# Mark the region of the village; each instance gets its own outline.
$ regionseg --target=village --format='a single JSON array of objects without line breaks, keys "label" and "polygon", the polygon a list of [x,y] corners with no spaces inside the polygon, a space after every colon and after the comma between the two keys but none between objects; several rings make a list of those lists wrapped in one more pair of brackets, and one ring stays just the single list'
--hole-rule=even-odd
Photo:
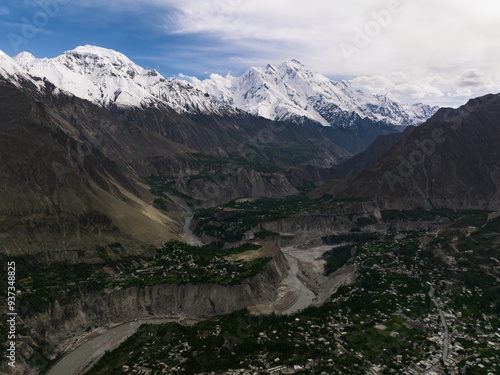
[{"label": "village", "polygon": [[[348,262],[359,266],[359,276],[355,284],[341,287],[326,304],[320,307],[310,308],[291,317],[281,316],[262,318],[248,318],[248,313],[242,312],[236,316],[215,318],[197,328],[196,337],[186,331],[169,332],[169,342],[158,345],[161,335],[151,327],[147,337],[141,335],[142,350],[128,353],[134,362],[123,366],[124,372],[134,374],[159,374],[194,373],[189,368],[196,361],[211,363],[218,360],[228,364],[227,370],[195,372],[201,375],[238,374],[354,374],[365,373],[374,375],[397,374],[429,375],[444,374],[477,374],[492,375],[500,373],[500,321],[496,313],[483,304],[488,285],[472,287],[461,278],[467,270],[457,268],[456,262],[444,262],[428,257],[428,245],[421,245],[416,236],[411,235],[391,241],[379,241],[359,245],[355,254]],[[163,360],[151,362],[152,352],[163,354],[155,356]],[[241,325],[242,320],[251,319],[251,324]]]}]

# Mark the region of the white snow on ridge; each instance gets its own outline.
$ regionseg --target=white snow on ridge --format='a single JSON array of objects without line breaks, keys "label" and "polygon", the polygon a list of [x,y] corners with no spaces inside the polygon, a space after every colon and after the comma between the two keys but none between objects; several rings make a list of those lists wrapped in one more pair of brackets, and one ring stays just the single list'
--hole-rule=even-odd
[{"label": "white snow on ridge", "polygon": [[348,113],[354,113],[363,118],[368,118],[375,121],[381,121],[391,125],[417,125],[423,122],[436,112],[438,108],[420,104],[411,104],[403,103],[388,95],[372,95],[352,88],[344,82],[333,81],[322,75],[309,70],[297,60],[291,60],[276,66],[268,65],[264,68],[260,67],[252,67],[239,77],[228,75],[224,77],[213,73],[210,78],[203,81],[193,80],[193,84],[199,89],[224,102],[251,113],[275,120],[286,120],[304,116],[325,126],[348,126],[352,124],[338,124],[335,119],[339,114]]},{"label": "white snow on ridge", "polygon": [[36,58],[29,53],[23,52],[12,58],[0,51],[0,76],[20,87],[22,82],[30,81],[40,89],[45,85],[44,80],[51,82],[56,88],[105,107],[169,107],[180,113],[196,113],[221,115],[238,113],[238,109],[273,120],[288,120],[309,119],[324,126],[348,127],[353,124],[357,116],[392,125],[417,125],[428,119],[438,108],[420,104],[406,104],[386,95],[372,95],[352,88],[344,82],[336,82],[318,73],[312,72],[295,59],[276,66],[252,67],[240,77],[213,75],[203,81],[192,78],[191,82],[174,78],[166,79],[153,69],[147,70],[137,65],[124,55],[112,50],[88,45],[79,47],[54,58]]},{"label": "white snow on ridge", "polygon": [[45,58],[39,59],[28,53],[24,52],[14,57],[14,61],[31,75],[46,79],[60,89],[104,107],[115,105],[119,107],[131,107],[156,106],[162,102],[180,113],[187,112],[222,114],[228,111],[235,112],[232,108],[209,97],[186,82],[176,79],[166,79],[153,69],[148,71],[134,63],[123,54],[109,49],[89,45],[78,47],[52,59]]},{"label": "white snow on ridge", "polygon": [[27,82],[31,82],[35,87],[40,87],[40,84],[36,82],[28,75],[26,71],[22,68],[9,56],[0,50],[0,77],[14,85],[20,87]]}]

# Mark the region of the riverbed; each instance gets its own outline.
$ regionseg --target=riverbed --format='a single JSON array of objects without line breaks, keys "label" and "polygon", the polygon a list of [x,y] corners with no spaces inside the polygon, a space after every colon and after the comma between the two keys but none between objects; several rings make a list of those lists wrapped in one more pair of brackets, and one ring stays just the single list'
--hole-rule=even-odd
[{"label": "riverbed", "polygon": [[184,233],[184,237],[186,241],[187,244],[193,246],[199,246],[203,245],[202,241],[193,233],[190,227],[193,219],[193,216],[192,216],[185,218],[185,222],[183,226]]},{"label": "riverbed", "polygon": [[291,288],[295,290],[297,294],[297,298],[292,304],[281,310],[281,314],[292,314],[299,311],[304,309],[312,304],[315,298],[315,294],[297,277],[299,271],[298,260],[289,254],[284,254],[290,267],[287,277],[282,282],[287,285]]},{"label": "riverbed", "polygon": [[[80,375],[97,361],[106,351],[110,351],[116,348],[129,337],[133,335],[142,324],[160,324],[177,321],[177,319],[168,319],[145,319],[124,323],[109,329],[104,333],[96,337],[91,339],[66,355],[52,367],[46,375]],[[312,305],[315,299],[315,294],[298,278],[299,268],[298,259],[288,254],[284,254],[290,267],[287,277],[283,280],[283,284],[295,291],[297,296],[293,302],[281,310],[281,314],[292,314]],[[190,228],[193,216],[186,218],[184,225],[184,232],[187,243],[194,246],[198,246],[202,245],[201,240],[192,232]],[[193,324],[196,322],[191,320],[187,324]]]},{"label": "riverbed", "polygon": [[[92,363],[97,361],[105,352],[117,348],[122,342],[135,333],[138,328],[143,324],[160,324],[177,321],[179,319],[144,319],[130,322],[119,325],[108,330],[104,333],[88,341],[80,346],[70,353],[66,355],[53,366],[46,375],[74,375],[79,374]],[[195,321],[186,321],[191,325]]]}]

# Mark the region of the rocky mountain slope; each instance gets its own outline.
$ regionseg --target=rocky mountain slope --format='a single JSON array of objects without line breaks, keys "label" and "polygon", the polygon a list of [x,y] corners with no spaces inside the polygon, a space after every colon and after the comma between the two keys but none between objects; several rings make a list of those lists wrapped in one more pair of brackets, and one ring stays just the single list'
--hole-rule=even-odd
[{"label": "rocky mountain slope", "polygon": [[457,109],[441,109],[426,123],[407,132],[397,144],[373,167],[341,180],[333,180],[310,195],[319,196],[326,193],[341,197],[366,197],[377,198],[381,207],[406,208],[425,207],[447,207],[457,209],[498,209],[500,205],[500,95],[489,95],[470,100],[467,104]]},{"label": "rocky mountain slope", "polygon": [[87,102],[62,103],[57,112],[16,89],[0,86],[0,132],[1,178],[0,221],[2,236],[2,252],[9,254],[18,253],[47,253],[47,261],[57,259],[74,261],[79,257],[86,258],[86,251],[94,252],[96,244],[122,243],[131,253],[146,250],[145,244],[158,244],[170,238],[177,238],[181,233],[180,213],[174,211],[167,215],[151,206],[152,196],[147,185],[133,173],[127,173],[127,167],[145,173],[155,170],[150,162],[151,154],[158,159],[170,159],[188,150],[178,145],[175,149],[167,139],[129,124],[107,111],[101,110]]},{"label": "rocky mountain slope", "polygon": [[[149,75],[120,54],[98,50],[103,56],[92,55],[85,47],[67,53],[65,64],[60,62],[61,58],[37,60],[24,53],[15,58],[25,69],[5,54],[0,54],[0,131],[2,135],[2,197],[0,201],[1,231],[4,235],[2,245],[4,252],[44,253],[46,262],[54,259],[76,261],[80,258],[91,259],[96,246],[119,243],[132,252],[181,236],[188,195],[206,204],[216,204],[243,196],[265,196],[280,197],[298,192],[283,173],[285,167],[307,162],[320,166],[329,167],[348,157],[349,153],[337,146],[319,132],[292,124],[288,126],[235,110],[206,96],[186,83],[168,85],[161,77]],[[140,103],[128,103],[123,99],[107,96],[114,85],[128,87],[131,93],[145,94]],[[150,191],[150,175],[159,176],[167,182],[154,195]],[[174,86],[177,97],[167,95],[167,91]],[[76,96],[66,89],[73,90],[81,96]],[[158,83],[155,92],[151,84]],[[62,86],[58,88],[49,78]]]},{"label": "rocky mountain slope", "polygon": [[403,137],[405,132],[409,131],[414,127],[407,127],[403,133],[395,133],[384,135],[379,135],[366,150],[330,168],[334,171],[333,178],[343,178],[353,174],[363,169],[367,169],[373,166]]},{"label": "rocky mountain slope", "polygon": [[383,135],[379,135],[366,150],[348,159],[328,168],[322,168],[312,165],[305,165],[289,168],[286,173],[288,179],[294,186],[299,187],[314,183],[317,187],[333,179],[340,179],[353,174],[363,169],[367,169],[373,166],[405,135],[403,134],[414,127],[407,127],[405,132]]}]

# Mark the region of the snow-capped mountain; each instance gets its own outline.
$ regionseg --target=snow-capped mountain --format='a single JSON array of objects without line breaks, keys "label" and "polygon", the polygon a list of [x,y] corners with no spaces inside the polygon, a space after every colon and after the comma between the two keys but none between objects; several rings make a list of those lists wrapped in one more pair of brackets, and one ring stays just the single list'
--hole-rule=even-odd
[{"label": "snow-capped mountain", "polygon": [[61,55],[51,59],[45,58],[39,59],[24,51],[12,59],[31,76],[48,80],[58,89],[66,91],[80,98],[85,99],[104,107],[156,107],[164,104],[178,112],[220,114],[236,111],[231,107],[221,103],[195,88],[188,82],[174,78],[166,79],[153,69],[146,70],[137,65],[124,55],[113,50],[87,45],[65,52]]},{"label": "snow-capped mountain", "polygon": [[37,82],[22,68],[9,56],[2,51],[0,51],[0,78],[3,78],[4,81],[9,83],[19,88],[23,86],[30,85],[39,89],[42,85],[38,82]]},{"label": "snow-capped mountain", "polygon": [[403,103],[388,95],[373,95],[352,88],[344,82],[333,81],[322,75],[309,70],[297,60],[291,60],[277,66],[268,65],[264,68],[258,67],[251,67],[241,77],[223,76],[212,74],[210,78],[202,81],[192,78],[192,83],[199,89],[224,102],[253,114],[276,120],[294,120],[298,123],[308,119],[325,126],[348,127],[354,123],[356,117],[398,126],[418,125],[426,120],[437,111],[438,107],[431,107],[427,105]]},{"label": "snow-capped mountain", "polygon": [[240,77],[213,75],[205,81],[194,79],[190,82],[174,78],[166,79],[153,69],[147,70],[137,65],[124,55],[113,50],[88,45],[79,47],[54,58],[38,59],[26,51],[12,58],[0,52],[0,75],[18,86],[27,79],[40,89],[44,80],[51,82],[56,88],[105,107],[156,107],[164,105],[180,113],[235,114],[238,109],[273,120],[290,120],[300,123],[311,121],[324,126],[349,127],[360,118],[392,125],[417,125],[429,118],[438,109],[426,105],[401,103],[393,97],[368,94],[350,87],[344,82],[335,82],[320,74],[312,72],[295,59],[276,66],[268,65],[264,68],[251,67]]}]

